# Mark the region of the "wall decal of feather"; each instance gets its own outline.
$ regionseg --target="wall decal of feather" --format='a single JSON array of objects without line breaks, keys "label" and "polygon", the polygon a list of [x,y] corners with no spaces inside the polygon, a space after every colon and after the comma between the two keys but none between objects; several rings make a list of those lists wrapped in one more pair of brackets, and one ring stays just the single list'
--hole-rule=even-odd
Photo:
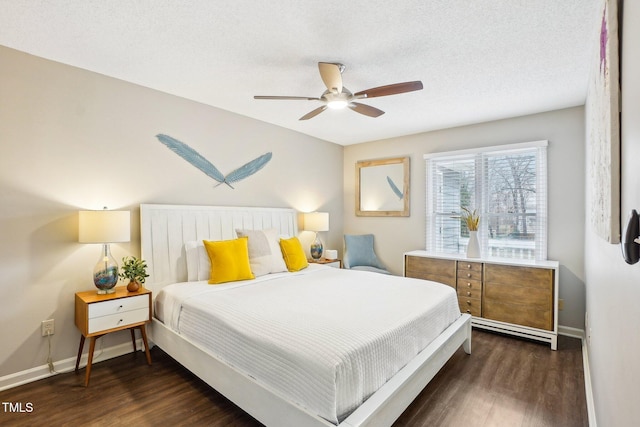
[{"label": "wall decal of feather", "polygon": [[230,183],[234,183],[254,174],[261,169],[270,161],[272,157],[272,153],[268,152],[251,161],[226,175],[224,179],[225,183],[230,186]]},{"label": "wall decal of feather", "polygon": [[159,134],[156,137],[166,146],[172,151],[203,172],[208,176],[220,183],[224,183],[224,175],[210,162],[196,151],[187,145],[167,135]]},{"label": "wall decal of feather", "polygon": [[403,192],[400,190],[389,176],[387,176],[387,181],[389,184],[392,190],[399,198],[401,201],[403,198]]},{"label": "wall decal of feather", "polygon": [[166,146],[172,151],[219,183],[216,186],[224,183],[233,189],[234,188],[231,184],[246,178],[254,174],[261,169],[271,160],[272,156],[271,152],[266,153],[238,168],[225,176],[210,162],[200,154],[186,144],[167,135],[161,134],[155,135],[160,142]]}]

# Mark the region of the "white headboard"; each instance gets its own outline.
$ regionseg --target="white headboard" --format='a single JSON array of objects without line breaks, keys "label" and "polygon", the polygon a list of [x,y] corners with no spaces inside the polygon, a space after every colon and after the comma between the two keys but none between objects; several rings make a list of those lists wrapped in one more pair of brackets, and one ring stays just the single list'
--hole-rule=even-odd
[{"label": "white headboard", "polygon": [[276,228],[281,235],[294,236],[298,235],[297,220],[297,213],[294,209],[283,208],[203,206],[140,204],[141,228],[141,256],[147,263],[149,276],[144,286],[157,293],[163,286],[174,283],[187,281],[187,274],[184,243],[189,241],[200,240],[225,240],[237,238],[235,229],[261,229]]}]

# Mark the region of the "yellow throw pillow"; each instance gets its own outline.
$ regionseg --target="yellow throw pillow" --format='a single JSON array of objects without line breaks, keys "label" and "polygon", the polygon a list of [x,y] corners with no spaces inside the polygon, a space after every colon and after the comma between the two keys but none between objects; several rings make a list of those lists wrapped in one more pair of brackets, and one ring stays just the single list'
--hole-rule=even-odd
[{"label": "yellow throw pillow", "polygon": [[255,279],[250,267],[248,252],[248,238],[244,237],[232,240],[216,241],[210,241],[204,240],[203,242],[211,263],[210,277],[208,283],[211,284],[217,284],[242,280]]},{"label": "yellow throw pillow", "polygon": [[309,266],[301,243],[297,237],[293,237],[288,239],[280,239],[280,246],[287,268],[291,272],[299,271]]}]

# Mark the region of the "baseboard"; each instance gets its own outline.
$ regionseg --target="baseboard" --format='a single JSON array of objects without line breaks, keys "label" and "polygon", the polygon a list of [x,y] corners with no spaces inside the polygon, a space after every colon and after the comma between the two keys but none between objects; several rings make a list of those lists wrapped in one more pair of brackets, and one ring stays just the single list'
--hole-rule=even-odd
[{"label": "baseboard", "polygon": [[585,335],[583,329],[581,329],[570,327],[559,325],[558,328],[558,334],[560,335],[567,336],[580,339],[583,340]]},{"label": "baseboard", "polygon": [[587,340],[583,335],[582,344],[582,348],[584,371],[584,375],[586,398],[587,408],[588,412],[589,426],[592,427],[597,427],[597,424],[594,399],[590,371],[589,356],[588,351]]},{"label": "baseboard", "polygon": [[[5,376],[0,378],[0,391],[15,387],[62,373],[73,371],[75,369],[76,357],[61,360],[53,363],[54,367],[54,372],[50,372],[47,364]],[[96,349],[93,360],[93,364],[126,354],[131,353],[132,349],[131,342],[121,344],[103,349]],[[80,364],[81,367],[86,367],[88,356],[85,352],[81,357]],[[144,351],[143,341],[139,338],[136,342],[136,346],[139,350]]]},{"label": "baseboard", "polygon": [[558,331],[559,335],[568,336],[581,339],[583,360],[583,367],[585,387],[585,392],[588,416],[589,424],[590,427],[597,427],[595,408],[590,372],[588,349],[585,331],[580,329],[562,326],[558,326]]}]

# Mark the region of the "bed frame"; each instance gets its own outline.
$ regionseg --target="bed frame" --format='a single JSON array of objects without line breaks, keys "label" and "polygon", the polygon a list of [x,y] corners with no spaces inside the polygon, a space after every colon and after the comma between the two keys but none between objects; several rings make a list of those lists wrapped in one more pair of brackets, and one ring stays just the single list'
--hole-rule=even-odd
[{"label": "bed frame", "polygon": [[[286,208],[267,208],[163,205],[141,204],[140,208],[141,216],[141,240],[142,258],[147,261],[149,277],[145,286],[156,294],[164,286],[173,283],[187,281],[184,242],[203,239],[219,240],[235,238],[235,229],[260,229],[275,228],[283,235],[297,235],[297,211]],[[266,426],[291,426],[330,427],[335,425],[309,412],[243,373],[229,366],[198,345],[180,336],[154,318],[149,331],[151,345],[156,345],[204,381]],[[389,426],[396,420],[461,345],[468,355],[471,351],[471,315],[464,314],[341,423],[339,427]]]}]

